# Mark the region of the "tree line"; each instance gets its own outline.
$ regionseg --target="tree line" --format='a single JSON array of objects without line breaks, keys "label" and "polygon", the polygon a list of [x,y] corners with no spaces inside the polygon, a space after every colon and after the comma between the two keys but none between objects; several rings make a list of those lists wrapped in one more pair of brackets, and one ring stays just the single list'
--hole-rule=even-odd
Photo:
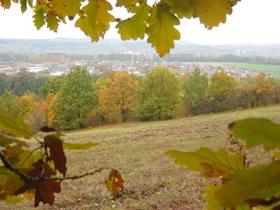
[{"label": "tree line", "polygon": [[193,115],[239,109],[243,109],[280,103],[280,80],[262,74],[244,79],[236,79],[221,69],[209,77],[198,69],[187,75],[179,75],[163,67],[152,68],[146,76],[141,77],[122,71],[96,77],[91,76],[86,69],[75,67],[67,75],[52,77],[38,77],[25,71],[21,72],[17,75],[12,77],[0,75],[0,112],[7,113],[12,117],[24,119],[36,131],[41,126],[49,126],[64,130],[83,128],[91,126],[130,121],[136,121],[163,120]]},{"label": "tree line", "polygon": [[29,72],[24,69],[21,69],[18,73],[12,76],[8,76],[8,75],[1,73],[0,74],[0,95],[4,94],[5,92],[9,92],[9,91],[16,95],[20,95],[19,96],[23,95],[27,92],[33,92],[38,95],[40,95],[40,89],[45,83],[48,78],[46,77],[48,76],[38,75]]}]

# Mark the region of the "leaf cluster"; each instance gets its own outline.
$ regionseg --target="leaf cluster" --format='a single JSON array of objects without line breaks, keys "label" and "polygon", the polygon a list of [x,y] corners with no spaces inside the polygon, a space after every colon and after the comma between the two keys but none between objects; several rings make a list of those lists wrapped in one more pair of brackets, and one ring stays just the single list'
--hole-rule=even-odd
[{"label": "leaf cluster", "polygon": [[[75,27],[79,28],[84,34],[91,38],[92,41],[99,41],[100,38],[104,38],[105,34],[109,29],[111,24],[115,23],[122,40],[139,39],[143,39],[147,36],[147,41],[155,48],[160,57],[170,52],[170,49],[174,48],[175,40],[180,40],[180,33],[176,27],[183,18],[198,18],[203,25],[208,29],[218,26],[221,23],[225,23],[228,15],[232,13],[232,8],[239,0],[161,0],[157,1],[139,0],[117,0],[114,7],[109,0],[104,0],[14,0],[1,0],[0,4],[4,9],[9,9],[12,3],[20,4],[22,14],[29,8],[33,10],[33,22],[37,29],[41,28],[45,25],[52,31],[57,32],[61,22],[65,24],[70,21],[75,21]],[[115,17],[112,12],[118,7],[123,7],[126,11],[129,17],[123,18]]]},{"label": "leaf cluster", "polygon": [[264,207],[271,209],[279,209],[280,193],[280,170],[279,151],[280,125],[269,120],[256,118],[247,118],[249,119],[240,120],[230,124],[229,129],[236,138],[244,140],[248,149],[261,145],[269,152],[274,151],[270,163],[247,167],[245,154],[240,151],[235,151],[232,155],[232,151],[227,151],[223,148],[216,151],[206,148],[202,148],[194,152],[182,152],[174,150],[167,153],[170,157],[175,159],[177,164],[184,165],[191,170],[201,172],[205,177],[210,178],[216,177],[221,179],[221,183],[215,185],[211,184],[206,187],[205,192],[208,208],[210,210],[224,209],[229,210],[243,210],[257,209]]},{"label": "leaf cluster", "polygon": [[[1,114],[0,115],[0,159],[2,163],[0,166],[0,201],[5,200],[13,201],[12,197],[23,196],[23,197],[30,198],[30,194],[32,194],[34,199],[34,206],[37,207],[40,203],[53,205],[55,198],[55,194],[61,192],[61,182],[65,180],[77,179],[97,173],[104,169],[99,169],[79,175],[71,176],[67,176],[67,158],[65,153],[65,149],[78,150],[85,149],[89,149],[96,146],[98,144],[90,142],[85,144],[78,144],[66,142],[65,141],[62,134],[49,127],[42,127],[40,132],[45,134],[33,136],[31,129],[20,120]],[[117,196],[120,186],[123,191],[123,179],[118,171],[113,170],[110,177],[111,183],[109,190],[111,191],[113,196]],[[118,178],[119,182],[115,182]],[[108,186],[109,181],[106,185]],[[28,194],[29,196],[24,196]]]}]

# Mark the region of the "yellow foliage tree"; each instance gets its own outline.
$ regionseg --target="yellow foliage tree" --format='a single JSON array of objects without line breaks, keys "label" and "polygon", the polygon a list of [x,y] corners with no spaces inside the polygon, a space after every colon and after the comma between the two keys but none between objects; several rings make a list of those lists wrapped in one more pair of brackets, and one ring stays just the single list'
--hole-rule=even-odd
[{"label": "yellow foliage tree", "polygon": [[47,110],[47,114],[46,121],[48,126],[50,127],[54,127],[55,113],[56,112],[54,112],[52,107],[53,107],[57,99],[57,94],[53,95],[52,94],[48,96],[46,100],[47,107],[46,112]]},{"label": "yellow foliage tree", "polygon": [[124,72],[118,72],[113,75],[112,88],[112,99],[115,105],[117,105],[120,113],[122,121],[127,121],[131,112],[132,109],[135,103],[136,92],[139,84],[137,80],[133,78],[134,77],[127,72],[123,71]]},{"label": "yellow foliage tree", "polygon": [[261,73],[251,79],[249,83],[251,88],[252,88],[256,95],[257,105],[260,104],[266,104],[266,96],[268,96],[271,91],[272,93],[273,87],[273,79],[268,76],[268,75],[264,73]]},{"label": "yellow foliage tree", "polygon": [[216,71],[218,72],[214,73],[210,79],[210,82],[207,93],[208,97],[209,97],[214,100],[222,101],[226,99],[229,95],[235,88],[237,84],[235,79],[224,71]]}]

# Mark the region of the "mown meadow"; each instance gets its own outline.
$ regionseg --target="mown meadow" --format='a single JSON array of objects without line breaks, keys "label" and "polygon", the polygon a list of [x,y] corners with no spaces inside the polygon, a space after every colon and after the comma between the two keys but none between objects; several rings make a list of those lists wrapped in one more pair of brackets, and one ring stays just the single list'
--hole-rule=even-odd
[{"label": "mown meadow", "polygon": [[[76,151],[67,152],[69,170],[67,174],[78,174],[96,168],[102,167],[115,168],[120,170],[125,180],[125,192],[120,198],[112,199],[104,184],[104,180],[108,177],[108,171],[104,171],[95,175],[76,181],[63,182],[62,191],[64,193],[59,194],[53,207],[40,205],[40,209],[129,209],[133,210],[138,209],[166,209],[199,210],[203,209],[205,204],[203,191],[204,187],[207,182],[200,174],[189,171],[174,164],[174,161],[165,156],[165,152],[171,149],[177,149],[187,151],[195,150],[202,146],[212,148],[223,146],[228,147],[227,136],[228,132],[227,125],[234,120],[249,117],[265,117],[280,123],[280,105],[275,106],[259,108],[247,110],[204,115],[173,120],[141,123],[141,122],[128,123],[67,132],[65,134],[68,141],[81,143],[88,142],[94,142],[99,143],[97,147],[82,152]],[[32,201],[15,205],[17,206],[1,203],[1,209],[31,209]],[[249,156],[258,161],[263,161],[265,154],[262,149],[258,148],[257,150],[250,151]]]}]

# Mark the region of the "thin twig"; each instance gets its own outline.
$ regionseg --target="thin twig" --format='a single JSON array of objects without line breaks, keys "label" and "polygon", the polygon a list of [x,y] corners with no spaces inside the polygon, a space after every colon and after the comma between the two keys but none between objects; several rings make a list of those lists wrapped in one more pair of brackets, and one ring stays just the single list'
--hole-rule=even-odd
[{"label": "thin twig", "polygon": [[42,146],[43,146],[43,142],[34,135],[32,137]]},{"label": "thin twig", "polygon": [[46,177],[42,179],[44,180],[51,180],[58,181],[73,180],[84,178],[84,177],[94,175],[94,174],[102,172],[104,170],[108,170],[111,168],[99,168],[97,169],[96,169],[90,172],[87,172],[83,174],[71,176],[61,177],[52,177],[54,178]]},{"label": "thin twig", "polygon": [[[4,154],[0,150],[0,158],[6,168],[11,171],[18,175],[23,181],[30,182],[45,180],[48,181],[49,180],[57,181],[74,180],[84,178],[84,177],[93,175],[97,173],[99,173],[104,170],[108,170],[111,168],[99,168],[94,170],[90,172],[87,172],[83,174],[71,176],[63,177],[41,177],[41,175],[37,177],[32,177],[26,174],[13,166],[12,165],[6,158]],[[45,168],[44,166],[43,168]]]}]

